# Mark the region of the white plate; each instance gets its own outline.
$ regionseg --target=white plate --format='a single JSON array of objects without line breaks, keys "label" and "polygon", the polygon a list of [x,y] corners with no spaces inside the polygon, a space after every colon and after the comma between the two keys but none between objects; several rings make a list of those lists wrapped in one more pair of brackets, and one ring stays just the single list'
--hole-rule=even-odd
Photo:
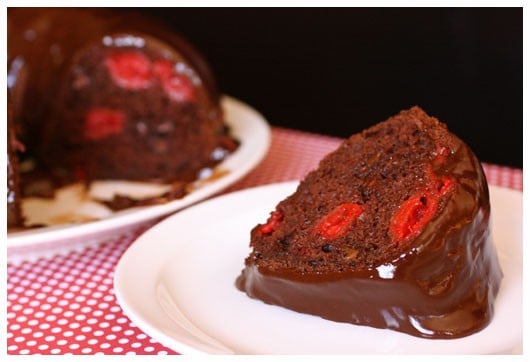
[{"label": "white plate", "polygon": [[[233,98],[225,96],[222,101],[227,123],[230,127],[232,135],[241,142],[240,147],[215,169],[228,172],[221,177],[203,184],[181,199],[175,200],[162,205],[133,208],[106,215],[104,210],[93,205],[83,205],[94,215],[105,215],[102,219],[83,223],[52,226],[12,233],[7,236],[8,256],[9,260],[28,257],[32,254],[47,251],[77,246],[83,243],[91,243],[110,238],[131,229],[132,225],[139,224],[171,213],[211,196],[239,180],[260,162],[267,152],[270,142],[270,129],[263,116],[246,104]],[[143,188],[133,188],[131,196],[143,191]],[[75,192],[72,192],[64,198],[74,198]],[[118,188],[123,184],[117,183]]]},{"label": "white plate", "polygon": [[235,281],[249,252],[250,229],[258,223],[264,222],[276,203],[294,191],[297,183],[290,182],[260,187],[225,195],[205,202],[170,217],[146,232],[124,253],[116,269],[114,286],[117,298],[125,313],[144,331],[162,343],[180,353],[269,354],[429,354],[522,353],[522,278],[521,235],[522,193],[490,186],[493,218],[493,234],[502,267],[505,274],[495,306],[495,316],[487,328],[471,336],[450,340],[433,340],[418,338],[397,332],[328,321],[315,316],[301,314],[249,298],[235,287]]}]

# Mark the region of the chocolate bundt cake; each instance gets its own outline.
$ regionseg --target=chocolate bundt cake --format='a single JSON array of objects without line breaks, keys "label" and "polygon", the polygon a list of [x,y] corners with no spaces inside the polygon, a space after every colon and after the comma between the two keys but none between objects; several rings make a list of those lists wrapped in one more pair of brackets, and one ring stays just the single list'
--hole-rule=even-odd
[{"label": "chocolate bundt cake", "polygon": [[18,141],[12,118],[13,116],[12,107],[12,103],[9,91],[8,90],[7,99],[7,224],[8,228],[19,227],[22,225],[23,221],[21,210],[20,176],[18,151],[23,151],[23,145]]},{"label": "chocolate bundt cake", "polygon": [[494,302],[502,278],[502,274],[490,233],[490,208],[488,187],[481,165],[471,150],[435,118],[429,116],[418,107],[414,107],[349,138],[320,162],[319,166],[301,181],[295,193],[279,203],[266,222],[252,228],[250,244],[252,251],[245,261],[245,267],[236,282],[237,287],[253,298],[272,304],[336,321],[394,330],[425,338],[455,338],[465,336],[483,329],[492,318]]},{"label": "chocolate bundt cake", "polygon": [[20,8],[8,10],[8,85],[13,94],[15,119],[22,124],[22,139],[39,163],[47,166],[55,175],[74,180],[113,179],[169,181],[194,181],[202,168],[213,166],[237,146],[228,136],[220,104],[220,95],[211,71],[201,55],[186,41],[160,23],[140,14],[104,9],[46,8]]}]

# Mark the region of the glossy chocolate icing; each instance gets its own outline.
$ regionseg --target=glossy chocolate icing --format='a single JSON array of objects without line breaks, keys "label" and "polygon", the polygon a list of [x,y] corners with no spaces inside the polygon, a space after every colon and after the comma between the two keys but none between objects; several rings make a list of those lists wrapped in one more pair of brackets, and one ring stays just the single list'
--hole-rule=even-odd
[{"label": "glossy chocolate icing", "polygon": [[490,232],[490,208],[488,187],[481,165],[468,147],[455,137],[451,154],[443,165],[434,170],[438,176],[451,176],[456,180],[454,193],[441,213],[429,222],[423,231],[412,243],[409,250],[394,260],[390,260],[376,267],[339,273],[310,273],[300,274],[287,270],[272,272],[254,264],[251,258],[247,258],[245,268],[235,283],[237,288],[245,292],[251,297],[300,312],[316,315],[331,320],[394,330],[425,338],[459,338],[476,332],[487,326],[493,315],[493,304],[501,282],[502,274]]}]

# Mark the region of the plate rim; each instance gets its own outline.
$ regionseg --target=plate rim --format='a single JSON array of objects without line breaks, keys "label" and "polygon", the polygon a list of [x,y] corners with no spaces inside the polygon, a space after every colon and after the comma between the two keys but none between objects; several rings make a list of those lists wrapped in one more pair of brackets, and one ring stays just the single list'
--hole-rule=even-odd
[{"label": "plate rim", "polygon": [[[217,166],[221,168],[225,167],[238,157],[246,157],[246,161],[241,167],[231,168],[227,174],[211,183],[195,190],[181,199],[174,200],[164,204],[129,209],[99,220],[76,224],[67,224],[7,233],[7,238],[8,261],[12,254],[17,254],[27,248],[35,248],[42,244],[58,244],[67,240],[73,240],[114,230],[130,229],[136,225],[140,225],[183,209],[215,195],[240,180],[260,163],[266,155],[270,147],[271,141],[271,128],[264,116],[250,105],[234,97],[227,95],[222,95],[221,102],[225,114],[231,112],[241,112],[253,116],[248,119],[231,119],[226,117],[226,125],[236,129],[241,128],[243,133],[250,126],[258,131],[261,142],[253,143],[250,147],[243,138],[241,146],[246,147],[235,152]],[[235,137],[245,135],[236,133]],[[95,238],[94,243],[101,239]]]},{"label": "plate rim", "polygon": [[[136,253],[142,250],[149,242],[150,234],[155,233],[168,227],[175,219],[181,216],[176,214],[153,226],[138,238],[124,253],[118,262],[115,270],[113,283],[116,299],[125,314],[129,318],[141,329],[164,345],[182,354],[189,354],[194,353],[203,354],[209,352],[199,348],[195,345],[190,345],[172,337],[159,330],[145,315],[139,315],[132,304],[127,301],[131,297],[122,291],[121,279],[125,277],[128,265],[128,260]],[[259,192],[260,189],[265,189],[273,187],[284,187],[287,193],[294,191],[300,181],[286,181],[248,188],[218,196],[195,206],[200,207],[207,207],[212,202],[222,202],[223,199],[232,197],[235,194],[243,195],[246,193]],[[522,208],[522,193],[521,191],[499,186],[489,185],[491,200],[492,188],[497,193],[507,193],[521,200],[521,210]],[[157,272],[163,267],[164,263],[159,263],[160,267]],[[516,350],[520,347],[516,345],[511,350]],[[186,243],[179,243],[184,247]],[[215,353],[223,353],[217,350]],[[237,353],[233,351],[226,353]],[[172,252],[177,250],[172,248]],[[276,352],[266,352],[274,354]],[[226,344],[224,347],[229,348]],[[178,248],[178,244],[174,247]]]}]

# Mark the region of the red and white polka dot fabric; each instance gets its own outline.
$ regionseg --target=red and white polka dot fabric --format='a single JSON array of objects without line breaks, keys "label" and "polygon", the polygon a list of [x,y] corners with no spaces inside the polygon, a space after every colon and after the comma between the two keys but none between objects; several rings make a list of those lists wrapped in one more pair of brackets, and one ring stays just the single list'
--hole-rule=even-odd
[{"label": "red and white polka dot fabric", "polygon": [[[176,354],[180,352],[168,349],[144,333],[126,317],[117,303],[113,289],[113,275],[116,264],[123,253],[149,225],[127,233],[120,238],[68,252],[14,263],[8,261],[7,270],[7,354]],[[273,127],[271,148],[265,158],[255,170],[224,192],[234,191],[249,187],[283,181],[300,179],[318,164],[319,160],[339,144],[341,139]],[[494,165],[484,164],[485,172],[490,184],[522,191],[522,170]]]}]

